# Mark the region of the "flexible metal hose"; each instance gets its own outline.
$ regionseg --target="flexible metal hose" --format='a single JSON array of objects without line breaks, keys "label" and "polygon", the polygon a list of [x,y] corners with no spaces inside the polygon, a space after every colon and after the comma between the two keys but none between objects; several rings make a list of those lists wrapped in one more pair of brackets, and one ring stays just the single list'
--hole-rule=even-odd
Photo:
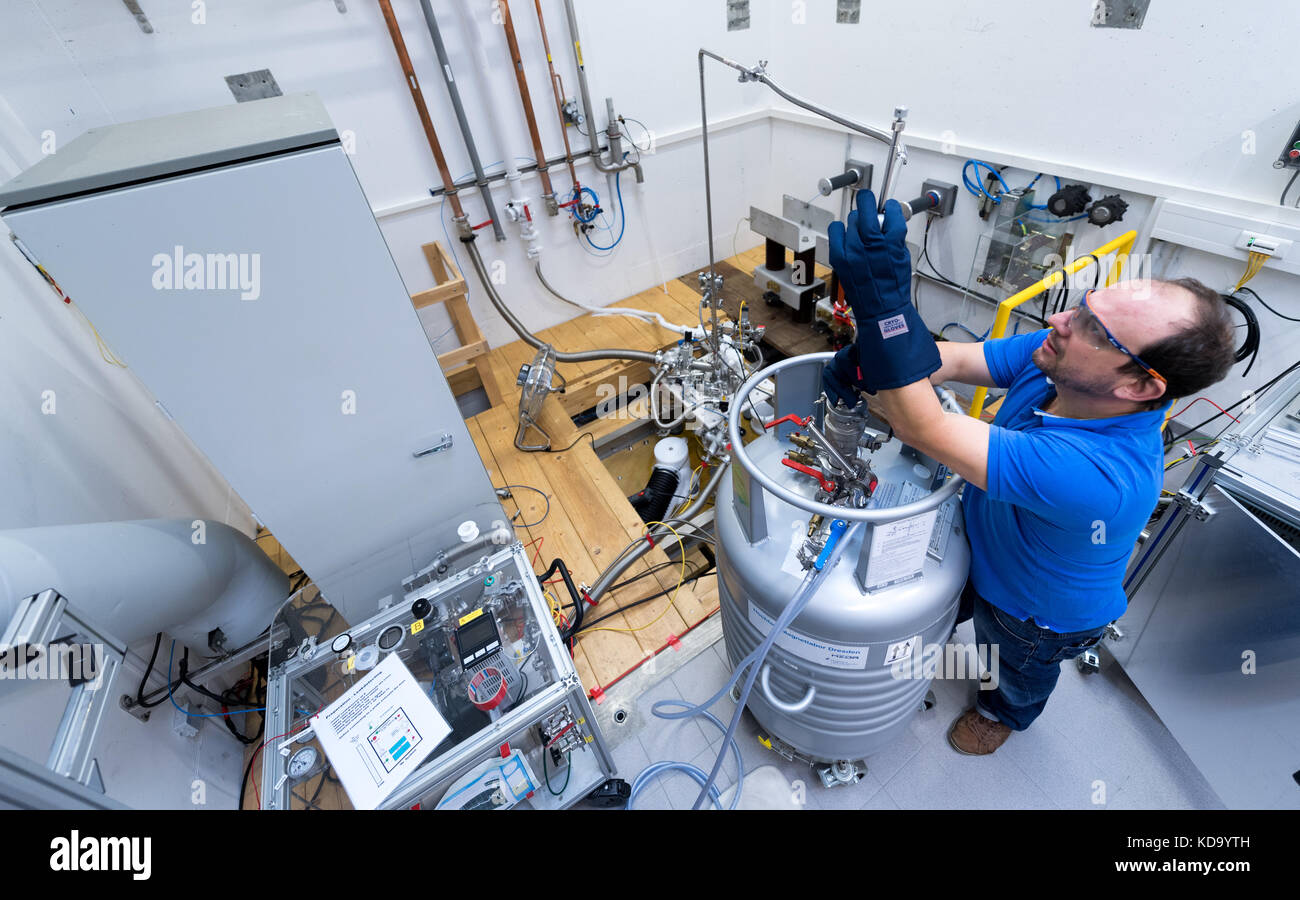
[{"label": "flexible metal hose", "polygon": [[[496,290],[487,271],[475,242],[468,240],[465,244],[478,277],[493,306],[525,343],[538,349],[548,345],[529,331],[507,306]],[[657,361],[655,353],[628,349],[603,349],[590,351],[568,352],[554,351],[557,362],[580,362],[615,359],[621,359],[653,363]]]},{"label": "flexible metal hose", "polygon": [[555,297],[565,303],[598,316],[622,316],[637,319],[646,322],[655,322],[665,329],[678,334],[687,335],[692,331],[691,327],[669,323],[660,313],[622,307],[597,307],[577,302],[563,295],[547,281],[542,271],[540,261],[535,264],[535,273],[543,287]]}]

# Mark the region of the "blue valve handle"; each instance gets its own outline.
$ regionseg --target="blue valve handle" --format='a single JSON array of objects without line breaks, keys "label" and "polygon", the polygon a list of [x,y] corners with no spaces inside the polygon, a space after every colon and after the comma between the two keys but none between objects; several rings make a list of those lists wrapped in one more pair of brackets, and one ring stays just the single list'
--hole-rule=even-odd
[{"label": "blue valve handle", "polygon": [[821,571],[834,548],[847,528],[847,522],[842,519],[836,519],[831,524],[826,542],[820,554],[814,563],[814,568]]}]

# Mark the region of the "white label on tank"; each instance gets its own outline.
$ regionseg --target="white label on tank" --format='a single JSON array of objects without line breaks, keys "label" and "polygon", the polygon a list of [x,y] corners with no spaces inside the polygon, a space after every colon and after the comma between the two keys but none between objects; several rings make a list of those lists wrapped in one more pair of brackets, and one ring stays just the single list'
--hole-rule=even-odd
[{"label": "white label on tank", "polygon": [[883,665],[887,666],[911,657],[919,639],[919,635],[903,641],[893,643],[889,645]]},{"label": "white label on tank", "polygon": [[[785,651],[810,662],[835,668],[850,669],[866,669],[869,647],[837,644],[825,642],[787,628],[775,641],[775,645]],[[749,609],[748,616],[750,623],[765,637],[776,622],[752,601],[748,605]]]}]

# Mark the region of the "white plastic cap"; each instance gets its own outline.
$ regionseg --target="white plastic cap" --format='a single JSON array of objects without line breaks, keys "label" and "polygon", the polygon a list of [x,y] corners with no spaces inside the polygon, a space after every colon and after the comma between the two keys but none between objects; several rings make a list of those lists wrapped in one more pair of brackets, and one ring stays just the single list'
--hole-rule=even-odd
[{"label": "white plastic cap", "polygon": [[689,458],[689,449],[687,443],[684,439],[676,437],[669,437],[660,440],[655,444],[654,453],[657,465],[675,470],[680,468]]},{"label": "white plastic cap", "polygon": [[467,520],[460,524],[457,530],[458,535],[463,542],[467,543],[477,538],[479,534],[479,529],[476,523],[472,520]]}]

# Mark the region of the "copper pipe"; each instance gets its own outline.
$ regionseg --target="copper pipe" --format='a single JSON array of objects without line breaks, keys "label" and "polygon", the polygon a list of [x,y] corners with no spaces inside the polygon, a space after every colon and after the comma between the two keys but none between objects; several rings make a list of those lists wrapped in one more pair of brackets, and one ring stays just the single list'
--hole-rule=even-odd
[{"label": "copper pipe", "polygon": [[517,39],[507,0],[498,0],[502,14],[505,33],[515,70],[520,95],[538,166],[538,172],[542,182],[543,196],[554,198],[554,193],[546,166],[546,157],[542,146]]},{"label": "copper pipe", "polygon": [[390,0],[378,0],[416,108],[445,188],[445,194],[452,207],[455,218],[465,220],[465,215],[457,191],[426,105],[403,38],[400,31]]},{"label": "copper pipe", "polygon": [[563,84],[560,76],[555,69],[547,32],[542,11],[541,0],[534,0],[545,53],[551,78],[551,85],[555,97],[556,109],[565,146],[565,161],[569,171],[571,181],[576,187],[579,183],[576,174],[573,156],[567,130],[567,124],[563,110]]}]

